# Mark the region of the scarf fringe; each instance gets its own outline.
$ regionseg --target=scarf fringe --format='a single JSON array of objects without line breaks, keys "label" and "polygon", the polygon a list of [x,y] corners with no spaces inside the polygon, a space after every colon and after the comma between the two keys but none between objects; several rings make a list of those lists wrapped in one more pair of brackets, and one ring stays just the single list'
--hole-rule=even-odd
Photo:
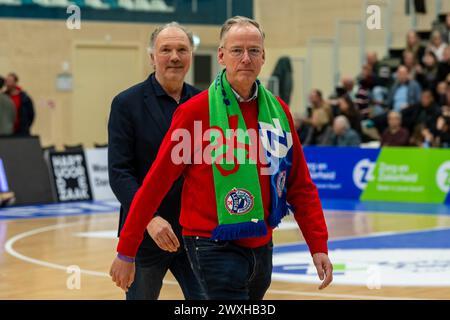
[{"label": "scarf fringe", "polygon": [[285,205],[287,206],[284,206],[285,209],[276,210],[270,214],[268,219],[269,225],[270,227],[274,228],[278,227],[278,226],[283,218],[293,212],[293,208],[288,204]]},{"label": "scarf fringe", "polygon": [[235,240],[243,238],[254,237],[258,237],[267,235],[267,229],[266,225],[264,221],[261,220],[257,222],[247,222],[232,224],[226,224],[218,225],[213,231],[211,238],[213,240]]}]

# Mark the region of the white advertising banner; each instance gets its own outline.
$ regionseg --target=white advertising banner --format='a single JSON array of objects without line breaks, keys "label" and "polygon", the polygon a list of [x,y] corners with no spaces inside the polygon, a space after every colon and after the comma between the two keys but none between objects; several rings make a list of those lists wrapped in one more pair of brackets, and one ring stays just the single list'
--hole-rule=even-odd
[{"label": "white advertising banner", "polygon": [[108,200],[115,199],[115,196],[112,191],[109,184],[108,167],[108,161],[107,148],[95,148],[93,149],[85,149],[85,154],[88,172],[94,200]]}]

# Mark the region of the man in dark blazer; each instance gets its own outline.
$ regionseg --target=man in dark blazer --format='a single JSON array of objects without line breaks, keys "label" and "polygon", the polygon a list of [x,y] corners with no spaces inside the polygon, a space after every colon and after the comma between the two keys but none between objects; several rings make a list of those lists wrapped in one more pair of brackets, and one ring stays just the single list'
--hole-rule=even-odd
[{"label": "man in dark blazer", "polygon": [[[109,179],[112,190],[121,204],[120,214],[119,233],[125,221],[134,196],[140,187],[147,172],[155,159],[161,143],[170,125],[173,114],[178,105],[186,101],[200,91],[184,82],[184,78],[190,67],[192,58],[193,42],[192,34],[178,24],[173,22],[156,29],[151,35],[149,52],[151,61],[155,70],[146,80],[120,93],[113,99],[108,126],[109,137],[108,152]],[[179,219],[181,204],[181,193],[183,181],[179,179],[173,186],[156,213],[156,217],[149,224],[135,260],[136,272],[125,295],[128,300],[141,299],[158,299],[164,277],[169,269],[180,285],[186,299],[202,299],[202,291],[193,273],[182,243],[181,230]],[[130,257],[120,256],[120,260],[133,261]]]}]

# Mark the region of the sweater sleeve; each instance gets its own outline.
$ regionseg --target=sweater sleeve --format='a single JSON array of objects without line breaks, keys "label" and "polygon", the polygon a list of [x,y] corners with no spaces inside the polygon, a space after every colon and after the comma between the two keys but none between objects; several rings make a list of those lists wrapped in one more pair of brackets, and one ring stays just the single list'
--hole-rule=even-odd
[{"label": "sweater sleeve", "polygon": [[[162,142],[156,158],[146,176],[141,186],[138,190],[134,197],[127,217],[124,225],[121,231],[117,248],[117,252],[123,255],[134,257],[143,239],[144,233],[148,224],[153,217],[163,199],[173,184],[179,177],[187,165],[187,161],[181,161],[187,158],[186,154],[182,157],[177,156],[187,151],[191,157],[191,135],[193,127],[193,119],[190,113],[186,110],[186,105],[177,108],[173,116],[172,122],[170,127]],[[172,157],[172,153],[177,149],[176,157]]]},{"label": "sweater sleeve", "polygon": [[292,134],[293,142],[293,153],[292,166],[287,183],[287,200],[294,210],[294,216],[299,226],[309,248],[311,255],[317,253],[328,253],[327,243],[328,239],[328,232],[320,200],[317,189],[311,178],[299,138],[295,131],[292,116],[287,105],[282,100],[278,98],[284,109],[287,115]]}]

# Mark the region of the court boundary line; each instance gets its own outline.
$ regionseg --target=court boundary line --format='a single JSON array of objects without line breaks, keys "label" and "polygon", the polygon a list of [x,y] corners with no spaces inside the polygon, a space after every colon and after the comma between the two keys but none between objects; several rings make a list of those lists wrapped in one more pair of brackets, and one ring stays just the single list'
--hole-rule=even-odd
[{"label": "court boundary line", "polygon": [[[18,241],[37,234],[47,232],[72,226],[81,225],[85,224],[85,221],[74,222],[61,224],[56,224],[44,227],[33,229],[17,234],[9,239],[7,241],[4,246],[6,252],[17,259],[30,263],[53,269],[62,270],[67,272],[69,266],[66,266],[26,256],[20,253],[13,248],[14,243]],[[329,293],[319,293],[298,291],[284,290],[270,289],[266,292],[270,294],[303,296],[318,297],[339,298],[348,299],[375,300],[417,300],[420,298],[400,297],[372,296],[362,295],[337,294]],[[80,273],[93,276],[110,277],[108,273],[104,272],[94,271],[80,268]],[[163,283],[169,285],[178,285],[177,281],[163,280]],[[99,220],[111,220],[113,217],[109,217]]]},{"label": "court boundary line", "polygon": [[[408,231],[393,232],[393,231],[371,233],[366,235],[359,235],[344,237],[339,237],[330,239],[327,241],[338,241],[355,240],[361,238],[373,238],[385,236],[396,235],[402,235],[412,233],[410,234],[425,232],[439,231],[446,230],[450,230],[450,226],[445,226],[447,227],[441,226],[443,227],[437,227],[429,229],[415,229]],[[283,247],[299,245],[307,245],[306,242],[302,242],[296,241],[298,242],[293,242],[281,244],[277,245],[279,246],[283,246]]]}]

